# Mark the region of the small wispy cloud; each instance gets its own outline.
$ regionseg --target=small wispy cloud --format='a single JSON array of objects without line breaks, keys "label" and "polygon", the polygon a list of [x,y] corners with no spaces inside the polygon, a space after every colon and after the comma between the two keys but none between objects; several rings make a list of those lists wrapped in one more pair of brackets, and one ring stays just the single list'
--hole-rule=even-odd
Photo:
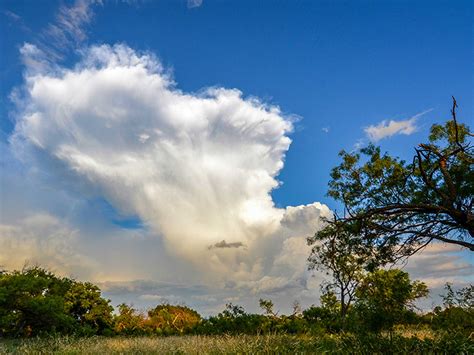
[{"label": "small wispy cloud", "polygon": [[202,5],[203,1],[204,0],[188,0],[187,3],[187,7],[189,8],[193,8],[200,7]]},{"label": "small wispy cloud", "polygon": [[209,251],[210,249],[219,248],[236,248],[245,247],[244,243],[240,242],[233,242],[229,243],[224,240],[221,241],[212,245],[208,247]]},{"label": "small wispy cloud", "polygon": [[[102,5],[102,0],[76,0],[70,5],[62,4],[56,12],[55,19],[51,22],[33,38],[31,42],[26,42],[20,49],[21,58],[30,72],[45,72],[45,69],[50,69],[56,67],[65,57],[69,53],[79,48],[87,39],[88,35],[87,30],[87,26],[92,20],[94,16],[94,5]],[[21,25],[24,22],[20,16],[7,10],[4,14]]]},{"label": "small wispy cloud", "polygon": [[394,120],[382,120],[379,124],[375,125],[371,125],[363,129],[369,139],[374,142],[380,141],[380,140],[397,134],[410,135],[417,131],[416,121],[420,117],[433,110],[429,109],[413,116],[407,119],[398,121]]},{"label": "small wispy cloud", "polygon": [[49,23],[46,29],[40,35],[41,49],[45,48],[45,52],[53,52],[58,56],[62,56],[64,52],[75,48],[87,39],[87,34],[86,27],[92,20],[94,16],[93,6],[97,4],[102,4],[102,0],[76,0],[71,6],[61,5],[58,10],[54,22]]},{"label": "small wispy cloud", "polygon": [[11,11],[7,10],[4,10],[3,13],[5,15],[11,19],[15,21],[20,21],[21,19],[21,17],[15,13]]},{"label": "small wispy cloud", "polygon": [[329,133],[330,129],[330,127],[322,127],[321,130],[326,133]]},{"label": "small wispy cloud", "polygon": [[14,23],[18,26],[24,31],[27,32],[31,32],[31,30],[25,23],[22,17],[12,11],[8,10],[4,10],[3,12],[2,10],[2,14],[7,17],[10,21]]}]

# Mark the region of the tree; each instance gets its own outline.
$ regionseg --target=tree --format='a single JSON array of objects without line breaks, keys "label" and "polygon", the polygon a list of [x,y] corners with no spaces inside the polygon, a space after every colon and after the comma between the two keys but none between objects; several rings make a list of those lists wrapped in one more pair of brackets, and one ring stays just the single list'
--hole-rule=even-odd
[{"label": "tree", "polygon": [[112,318],[111,314],[112,310],[108,300],[103,299],[100,294],[100,290],[95,286],[88,283],[83,283],[64,277],[59,277],[48,271],[39,267],[32,267],[20,271],[6,272],[0,273],[0,336],[33,336],[45,333],[81,333],[91,334],[101,333],[110,327]]},{"label": "tree", "polygon": [[151,330],[147,325],[145,316],[132,307],[122,302],[118,307],[119,314],[114,317],[114,331],[118,334],[137,335],[145,334]]},{"label": "tree", "polygon": [[184,306],[165,304],[161,304],[148,311],[148,322],[152,328],[166,334],[183,334],[192,330],[195,326],[201,322],[201,316],[194,310],[188,307]]},{"label": "tree", "polygon": [[380,148],[371,144],[358,152],[341,152],[342,163],[331,171],[328,195],[345,204],[346,213],[343,217],[329,222],[336,229],[341,225],[350,224],[367,248],[377,248],[380,257],[388,261],[411,255],[435,240],[458,245],[474,251],[474,191],[473,148],[469,140],[473,137],[466,125],[458,123],[456,117],[457,104],[453,97],[452,118],[443,125],[432,125],[428,143],[419,145],[415,150],[413,161],[409,163],[387,154],[382,154]]},{"label": "tree", "polygon": [[3,272],[0,276],[0,335],[17,337],[22,336],[31,336],[47,332],[63,332],[68,333],[72,331],[74,326],[74,319],[65,312],[65,305],[63,296],[71,285],[71,281],[65,278],[60,278],[45,270],[37,267],[21,270],[23,271]]},{"label": "tree", "polygon": [[356,293],[357,300],[355,305],[356,311],[363,320],[362,324],[366,324],[370,330],[376,331],[385,330],[391,330],[395,324],[403,319],[407,312],[414,308],[414,301],[422,297],[426,297],[429,292],[427,286],[423,282],[410,280],[408,273],[398,269],[385,270],[381,269],[368,274],[363,280],[357,288]]},{"label": "tree", "polygon": [[364,274],[364,269],[372,269],[380,264],[368,248],[361,248],[361,244],[357,237],[353,232],[349,223],[345,224],[329,224],[328,226],[307,239],[308,244],[312,246],[311,254],[308,258],[309,264],[309,269],[316,269],[324,271],[331,275],[333,280],[325,285],[325,289],[323,295],[337,293],[339,300],[339,310],[341,319],[343,324],[349,308],[355,296],[355,291]]}]

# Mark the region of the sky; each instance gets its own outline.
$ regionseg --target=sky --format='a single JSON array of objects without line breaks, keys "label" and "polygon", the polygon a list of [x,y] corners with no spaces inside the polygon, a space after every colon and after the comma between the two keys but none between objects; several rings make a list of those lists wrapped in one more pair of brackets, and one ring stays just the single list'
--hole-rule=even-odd
[{"label": "sky", "polygon": [[[474,111],[473,59],[473,3],[469,1],[174,1],[104,0],[46,1],[0,0],[0,179],[0,265],[6,269],[20,268],[26,263],[43,265],[57,272],[98,283],[114,305],[125,301],[144,308],[161,302],[186,303],[204,314],[217,313],[230,301],[256,311],[259,298],[271,298],[282,312],[290,310],[295,299],[305,306],[318,302],[319,286],[327,276],[307,270],[308,247],[304,239],[323,226],[322,219],[342,207],[325,195],[331,167],[337,166],[339,150],[354,150],[373,142],[392,154],[410,160],[415,145],[425,140],[431,124],[448,120],[452,94],[459,103],[458,119],[469,123]],[[428,306],[436,303],[443,284],[448,281],[461,286],[472,281],[474,266],[469,253],[447,245],[433,245],[403,266],[415,278],[424,279],[433,290]]]}]

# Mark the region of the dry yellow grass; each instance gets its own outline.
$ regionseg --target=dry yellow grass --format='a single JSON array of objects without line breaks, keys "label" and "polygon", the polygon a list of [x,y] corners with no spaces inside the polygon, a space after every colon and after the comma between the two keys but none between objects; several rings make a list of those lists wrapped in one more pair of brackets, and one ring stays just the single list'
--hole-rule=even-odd
[{"label": "dry yellow grass", "polygon": [[360,354],[384,354],[388,352],[392,353],[429,354],[445,353],[454,354],[474,354],[474,345],[472,339],[463,335],[449,334],[435,334],[423,329],[396,331],[392,339],[386,336],[343,334],[323,334],[319,336],[266,335],[260,336],[241,335],[237,336],[201,336],[197,335],[162,337],[92,337],[86,338],[64,337],[53,337],[38,339],[8,340],[0,340],[0,354],[245,354],[249,353],[270,354],[345,354],[349,353]]}]

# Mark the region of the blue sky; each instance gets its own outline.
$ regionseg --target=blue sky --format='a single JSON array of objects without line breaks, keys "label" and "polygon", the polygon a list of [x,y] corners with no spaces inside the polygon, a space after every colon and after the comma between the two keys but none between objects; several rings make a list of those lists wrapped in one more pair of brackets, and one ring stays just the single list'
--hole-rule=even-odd
[{"label": "blue sky", "polygon": [[[431,122],[444,120],[449,112],[451,94],[459,100],[461,119],[473,116],[473,4],[469,1],[381,1],[274,1],[206,1],[199,7],[188,9],[185,1],[143,1],[131,5],[121,2],[107,2],[95,8],[95,16],[87,30],[89,43],[126,43],[133,48],[155,52],[165,65],[172,70],[181,90],[192,91],[215,85],[242,90],[245,95],[253,95],[280,106],[283,111],[300,116],[302,120],[297,125],[280,179],[285,184],[273,193],[277,203],[282,206],[312,202],[316,199],[333,205],[324,195],[330,170],[337,162],[337,152],[341,149],[350,149],[357,140],[364,137],[363,127],[388,119],[403,119],[428,109],[434,109],[419,121],[419,135],[395,137],[383,143],[383,147],[396,154],[407,155],[412,153],[411,147],[425,137]],[[36,34],[52,21],[61,2],[43,1],[36,5],[29,1],[2,1],[2,38],[1,102],[7,102],[12,87],[20,83],[22,70],[18,50],[22,42],[34,40]],[[6,108],[2,105],[2,129],[7,134],[12,128]],[[20,16],[22,20],[14,20],[7,12]],[[328,135],[321,129],[325,127],[330,128]]]},{"label": "blue sky", "polygon": [[[132,263],[139,264],[139,252],[150,248],[149,243],[160,249],[173,248],[164,228],[154,226],[146,209],[110,192],[113,181],[104,185],[91,183],[99,178],[82,175],[71,180],[43,157],[18,159],[18,147],[11,148],[13,131],[27,99],[11,102],[12,93],[24,90],[28,71],[27,56],[19,54],[27,42],[45,53],[52,50],[58,57],[45,56],[47,63],[75,73],[78,63],[85,66],[84,53],[95,46],[120,44],[137,53],[152,53],[174,80],[173,88],[197,97],[208,87],[239,89],[245,102],[255,97],[269,106],[279,106],[283,119],[293,121],[293,129],[274,139],[290,136],[292,142],[286,153],[277,158],[285,164],[276,177],[282,184],[278,189],[267,188],[262,196],[270,196],[277,209],[266,213],[277,214],[286,207],[306,205],[318,201],[332,209],[340,207],[325,196],[330,169],[338,163],[337,153],[342,149],[351,150],[359,143],[365,144],[370,140],[364,128],[392,120],[403,123],[400,129],[391,126],[393,135],[380,138],[377,142],[385,150],[409,159],[416,144],[426,139],[430,124],[448,119],[452,94],[458,99],[460,121],[469,122],[474,112],[473,57],[473,3],[469,1],[200,1],[104,1],[100,3],[85,1],[42,1],[0,0],[0,103],[0,121],[3,159],[2,168],[10,178],[2,181],[3,223],[10,225],[28,218],[25,213],[16,213],[7,192],[18,173],[31,184],[30,192],[22,192],[22,201],[17,208],[24,206],[33,214],[46,213],[50,218],[48,228],[66,220],[69,229],[87,235],[78,248],[102,248],[106,240],[124,234],[120,242],[131,243],[127,238],[141,238],[146,245],[138,248]],[[74,17],[64,17],[75,30],[62,39],[46,30],[52,26],[64,30],[65,23],[59,16],[77,8],[88,11],[84,21],[74,22]],[[150,273],[140,274],[138,266],[135,275],[113,276],[114,280],[148,279],[161,280],[163,276]],[[216,304],[224,300],[225,288],[216,292]],[[94,233],[110,235],[101,242],[91,237]],[[30,177],[29,167],[41,172],[42,177]],[[255,280],[242,280],[244,284],[255,291]],[[277,270],[273,269],[274,283],[283,282]],[[187,266],[183,266],[183,280],[191,280]],[[162,241],[149,241],[150,235],[166,236]],[[108,276],[94,274],[97,280],[106,282]],[[288,293],[278,294],[282,301],[292,296]],[[148,300],[158,300],[160,296],[148,295]],[[42,71],[41,75],[54,77],[53,73]],[[457,262],[466,265],[465,255]],[[277,254],[276,259],[283,260],[283,253]],[[284,238],[293,238],[289,231]],[[408,120],[421,113],[417,119]]]}]

